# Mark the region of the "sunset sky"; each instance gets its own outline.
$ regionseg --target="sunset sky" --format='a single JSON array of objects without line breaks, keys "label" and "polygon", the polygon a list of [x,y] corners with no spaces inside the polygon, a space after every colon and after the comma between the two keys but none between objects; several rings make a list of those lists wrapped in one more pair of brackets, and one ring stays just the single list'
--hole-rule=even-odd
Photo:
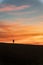
[{"label": "sunset sky", "polygon": [[43,43],[43,0],[0,0],[0,42],[12,42],[13,38],[15,41],[15,43],[19,43],[20,45],[20,43],[25,44],[35,44],[33,45],[37,44],[42,45]]}]

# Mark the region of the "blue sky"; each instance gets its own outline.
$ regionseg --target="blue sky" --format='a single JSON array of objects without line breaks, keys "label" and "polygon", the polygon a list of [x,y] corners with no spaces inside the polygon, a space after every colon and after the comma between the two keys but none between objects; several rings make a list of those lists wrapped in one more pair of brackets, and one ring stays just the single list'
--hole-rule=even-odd
[{"label": "blue sky", "polygon": [[[25,6],[31,6],[20,10],[16,10],[6,11],[0,11],[0,20],[6,20],[4,19],[10,20],[14,19],[13,20],[20,18],[29,18],[27,19],[32,18],[34,18],[36,21],[38,16],[43,16],[43,3],[42,2],[43,0],[0,0],[0,6],[1,4],[0,9],[8,6],[9,7],[10,5],[10,8],[13,4],[13,8],[15,5],[16,7]],[[24,12],[26,13],[19,15],[18,16],[18,12],[19,14],[23,12]],[[2,6],[3,5],[5,6]],[[27,14],[27,12],[28,12],[28,13]]]}]

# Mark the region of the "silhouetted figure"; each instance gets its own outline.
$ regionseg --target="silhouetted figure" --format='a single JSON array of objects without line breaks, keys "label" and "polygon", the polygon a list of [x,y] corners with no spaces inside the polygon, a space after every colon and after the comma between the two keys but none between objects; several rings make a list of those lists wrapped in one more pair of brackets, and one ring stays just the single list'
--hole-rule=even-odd
[{"label": "silhouetted figure", "polygon": [[13,43],[14,45],[14,41],[13,39]]}]

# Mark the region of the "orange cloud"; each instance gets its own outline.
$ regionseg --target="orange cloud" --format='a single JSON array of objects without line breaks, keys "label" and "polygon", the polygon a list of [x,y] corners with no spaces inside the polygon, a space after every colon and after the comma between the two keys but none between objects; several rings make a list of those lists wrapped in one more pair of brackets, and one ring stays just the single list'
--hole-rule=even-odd
[{"label": "orange cloud", "polygon": [[[4,12],[16,10],[21,10],[27,8],[31,7],[29,6],[31,5],[23,5],[19,6],[13,5],[2,5],[1,4],[2,8],[0,8],[0,12]],[[4,6],[4,7],[3,8],[3,6]]]},{"label": "orange cloud", "polygon": [[18,23],[13,23],[15,22],[11,23],[13,22],[10,23],[6,22],[8,23],[3,22],[5,23],[1,22],[0,23],[0,43],[1,41],[6,42],[11,42],[14,38],[15,42],[16,43],[29,44],[42,44],[43,42],[43,26],[41,25],[25,25],[23,26],[22,24]]}]

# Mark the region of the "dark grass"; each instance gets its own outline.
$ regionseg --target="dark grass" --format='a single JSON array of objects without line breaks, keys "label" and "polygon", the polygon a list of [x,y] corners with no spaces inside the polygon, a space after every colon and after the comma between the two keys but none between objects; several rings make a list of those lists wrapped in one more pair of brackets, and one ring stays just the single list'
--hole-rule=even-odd
[{"label": "dark grass", "polygon": [[8,43],[10,44],[4,43],[0,43],[0,65],[43,65],[43,46],[41,45],[42,46],[38,45],[30,45],[16,44],[11,43],[13,44]]}]

